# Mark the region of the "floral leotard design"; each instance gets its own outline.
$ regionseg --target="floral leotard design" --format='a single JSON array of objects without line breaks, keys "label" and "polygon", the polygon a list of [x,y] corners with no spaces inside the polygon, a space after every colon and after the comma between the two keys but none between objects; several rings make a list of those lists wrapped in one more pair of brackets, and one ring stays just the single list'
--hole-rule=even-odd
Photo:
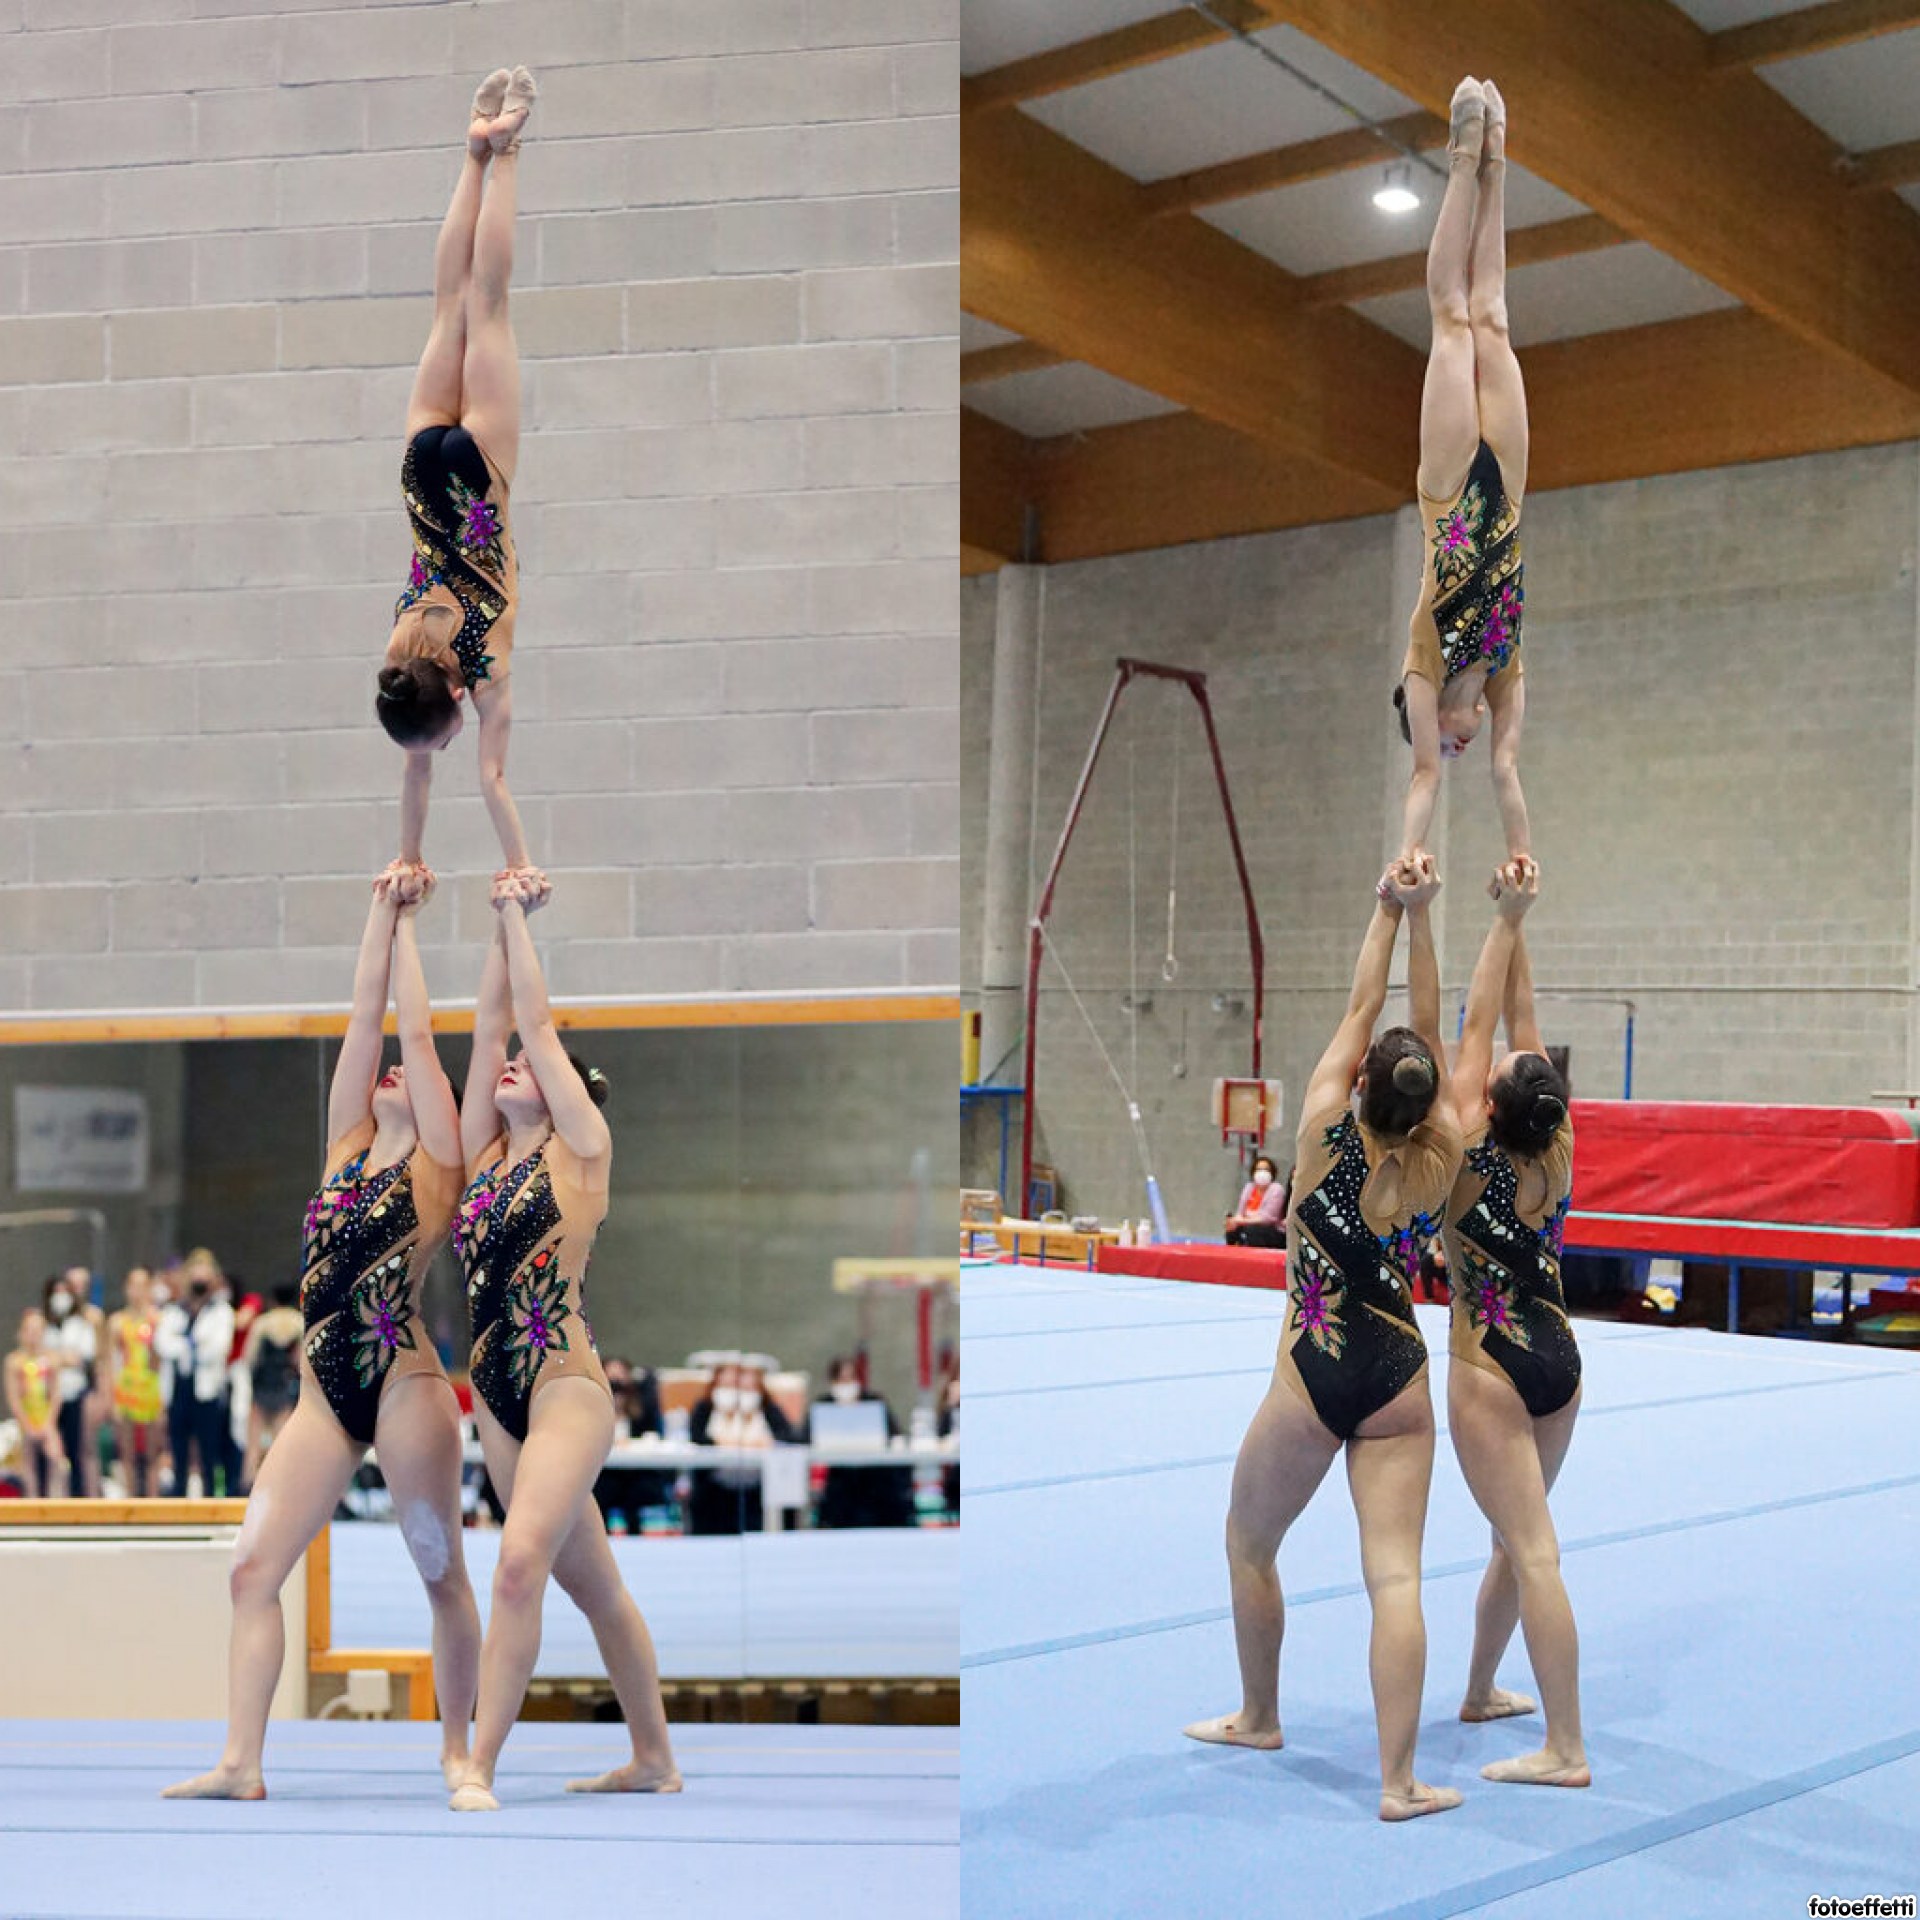
[{"label": "floral leotard design", "polygon": [[512,612],[517,596],[517,564],[504,510],[504,482],[497,481],[477,443],[463,427],[429,426],[413,435],[404,453],[400,480],[414,546],[407,582],[394,606],[395,621],[438,588],[453,596],[463,620],[451,644],[469,689],[495,677],[506,648],[495,641],[510,641]]},{"label": "floral leotard design", "polygon": [[569,1374],[603,1378],[585,1310],[584,1274],[570,1279],[562,1263],[567,1224],[544,1145],[510,1168],[497,1159],[476,1173],[462,1197],[456,1232],[473,1320],[472,1380],[476,1391],[500,1425],[516,1441],[526,1438],[532,1398],[544,1380]]},{"label": "floral leotard design", "polygon": [[1467,1150],[1449,1219],[1454,1249],[1456,1349],[1463,1334],[1476,1337],[1479,1350],[1505,1374],[1534,1418],[1556,1412],[1570,1401],[1581,1379],[1581,1358],[1566,1308],[1560,1265],[1565,1220],[1570,1201],[1571,1126],[1555,1144],[1554,1158],[1567,1172],[1549,1172],[1551,1209],[1538,1227],[1521,1218],[1516,1208],[1518,1174],[1515,1160],[1488,1136]]},{"label": "floral leotard design", "polygon": [[363,1146],[325,1181],[308,1206],[305,1218],[300,1305],[306,1330],[303,1348],[308,1366],[342,1429],[360,1444],[372,1444],[382,1389],[397,1368],[438,1367],[437,1357],[417,1333],[416,1262],[445,1233],[444,1215],[424,1223],[416,1199],[415,1167],[420,1151],[369,1176],[365,1170],[369,1149]]},{"label": "floral leotard design", "polygon": [[1490,676],[1506,667],[1519,647],[1524,609],[1524,568],[1519,533],[1520,511],[1508,494],[1497,458],[1486,441],[1481,442],[1460,495],[1438,518],[1433,537],[1434,593],[1430,612],[1440,640],[1444,684],[1475,665],[1485,666]]},{"label": "floral leotard design", "polygon": [[1343,1440],[1407,1386],[1426,1363],[1426,1349],[1414,1319],[1410,1281],[1422,1248],[1439,1226],[1426,1212],[1417,1212],[1382,1236],[1368,1226],[1359,1201],[1370,1172],[1361,1128],[1350,1113],[1325,1129],[1321,1143],[1335,1158],[1318,1185],[1294,1206],[1289,1244],[1290,1325],[1302,1334],[1289,1351],[1321,1422]]}]

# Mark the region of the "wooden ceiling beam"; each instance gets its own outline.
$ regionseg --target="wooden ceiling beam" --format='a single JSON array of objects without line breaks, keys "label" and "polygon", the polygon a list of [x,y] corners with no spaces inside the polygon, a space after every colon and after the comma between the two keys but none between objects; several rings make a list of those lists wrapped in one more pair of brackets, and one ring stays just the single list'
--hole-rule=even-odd
[{"label": "wooden ceiling beam", "polygon": [[1538,0],[1476,0],[1472,8],[1425,10],[1411,33],[1404,0],[1284,0],[1284,16],[1299,29],[1436,112],[1444,108],[1461,73],[1493,73],[1513,109],[1510,149],[1517,161],[1807,340],[1920,392],[1920,216],[1894,196],[1852,193],[1840,174],[1833,142],[1752,72],[1708,73],[1709,37],[1668,0],[1616,0],[1606,7],[1556,7],[1551,32],[1542,32]]},{"label": "wooden ceiling beam", "polygon": [[[1522,355],[1533,423],[1530,490],[1593,484],[1876,444],[1920,436],[1920,399],[1873,375],[1862,373],[1753,314],[1735,309],[1526,349]],[[1182,414],[1022,444],[1021,483],[1037,509],[1040,559],[1069,561],[1391,511],[1411,495],[1326,471],[1194,415]],[[1005,485],[963,412],[963,515],[975,512],[982,493]]]},{"label": "wooden ceiling beam", "polygon": [[[1136,23],[1005,64],[962,80],[962,107],[969,111],[993,111],[1099,80],[1226,40],[1230,36],[1191,8],[1179,7]],[[1212,0],[1214,11],[1248,31],[1273,24],[1263,7],[1252,0]]]},{"label": "wooden ceiling beam", "polygon": [[1421,110],[1382,123],[1378,134],[1367,128],[1354,128],[1151,182],[1143,190],[1143,206],[1153,215],[1188,211],[1391,161],[1406,147],[1426,152],[1446,145],[1449,127],[1443,117]]},{"label": "wooden ceiling beam", "polygon": [[1920,139],[1895,143],[1866,151],[1854,156],[1846,170],[1847,181],[1855,189],[1893,189],[1920,181]]},{"label": "wooden ceiling beam", "polygon": [[[1423,287],[1425,283],[1426,253],[1412,252],[1312,275],[1301,281],[1302,298],[1310,305],[1343,304]],[[1585,214],[1508,231],[1507,258],[1509,269],[1541,264],[1623,244],[1631,238],[1599,215]]]},{"label": "wooden ceiling beam", "polygon": [[1028,340],[1016,340],[964,353],[960,362],[960,379],[963,387],[1064,364],[1068,357],[1055,350]]},{"label": "wooden ceiling beam", "polygon": [[960,539],[964,551],[997,556],[1000,562],[1019,558],[1026,547],[1029,510],[1034,504],[1033,453],[1035,442],[972,408],[960,409],[962,486]]},{"label": "wooden ceiling beam", "polygon": [[1306,308],[1298,279],[1191,214],[1149,218],[1138,183],[1023,114],[962,115],[961,296],[966,310],[1070,358],[1087,362],[1278,449],[1388,489],[1409,485],[1416,462],[1422,355],[1346,310]]},{"label": "wooden ceiling beam", "polygon": [[1911,0],[1830,0],[1709,35],[1707,65],[1712,72],[1742,69],[1823,52],[1882,35],[1900,32],[1920,25],[1920,5]]}]

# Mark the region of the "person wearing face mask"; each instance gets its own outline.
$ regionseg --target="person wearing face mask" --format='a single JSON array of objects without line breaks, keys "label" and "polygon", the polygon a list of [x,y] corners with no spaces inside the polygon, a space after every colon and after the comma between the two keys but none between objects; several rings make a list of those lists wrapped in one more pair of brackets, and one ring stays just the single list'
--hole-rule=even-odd
[{"label": "person wearing face mask", "polygon": [[215,1469],[224,1459],[227,1357],[232,1334],[232,1309],[220,1295],[217,1264],[210,1250],[199,1247],[187,1256],[182,1273],[184,1292],[161,1314],[154,1347],[162,1363],[161,1391],[167,1405],[174,1478],[172,1496],[185,1498],[196,1453],[205,1498],[216,1495]]},{"label": "person wearing face mask", "polygon": [[[815,1520],[821,1528],[891,1527],[914,1525],[912,1468],[835,1466],[828,1469]],[[884,1410],[887,1436],[891,1439],[901,1431],[888,1402],[862,1379],[861,1361],[857,1355],[838,1355],[829,1363],[826,1401],[839,1406],[875,1402]]]},{"label": "person wearing face mask", "polygon": [[[606,1075],[573,1059],[560,1040],[526,915],[547,897],[539,879],[508,871],[494,880],[495,935],[482,970],[460,1127],[468,1184],[458,1207],[456,1236],[472,1311],[474,1415],[490,1477],[505,1501],[470,1760],[448,1803],[454,1812],[498,1811],[493,1785],[499,1754],[519,1714],[538,1654],[544,1594],[550,1575],[586,1614],[632,1741],[632,1760],[596,1778],[568,1782],[569,1792],[679,1792],[651,1634],[621,1578],[592,1492],[614,1440],[615,1408],[586,1313],[588,1253],[609,1206],[612,1134],[600,1110],[611,1092]],[[523,1051],[509,1057],[508,1040],[517,1025]]]},{"label": "person wearing face mask", "polygon": [[89,1498],[99,1497],[99,1466],[94,1421],[89,1417],[100,1342],[98,1316],[85,1295],[91,1277],[86,1268],[70,1268],[44,1282],[43,1307],[48,1330],[49,1349],[60,1361],[57,1389],[59,1430],[76,1493]]},{"label": "person wearing face mask", "polygon": [[[671,1477],[657,1470],[608,1464],[594,1485],[594,1500],[611,1531],[638,1530],[643,1511],[663,1505],[670,1497]],[[664,1422],[656,1376],[651,1368],[635,1368],[630,1361],[615,1358],[605,1362],[606,1375],[616,1410],[615,1444],[647,1434],[661,1434]]]},{"label": "person wearing face mask", "polygon": [[[226,1743],[215,1769],[165,1790],[164,1798],[265,1799],[262,1763],[267,1719],[286,1650],[280,1590],[311,1542],[326,1526],[373,1443],[404,1542],[424,1583],[432,1616],[433,1677],[441,1711],[441,1770],[449,1786],[464,1767],[477,1677],[481,1625],[462,1553],[460,1417],[455,1396],[420,1319],[425,1269],[449,1232],[458,1184],[459,1124],[453,1093],[437,1057],[414,917],[428,889],[424,879],[384,874],[375,883],[356,967],[352,1007],[329,1087],[322,1181],[305,1212],[301,1249],[302,1386],[285,1425],[261,1462],[234,1554]],[[383,1020],[392,990],[401,1060],[382,1071]],[[228,1307],[212,1361],[218,1378],[227,1366],[233,1317]]]},{"label": "person wearing face mask", "polygon": [[40,1309],[28,1308],[21,1318],[16,1345],[4,1362],[4,1395],[7,1411],[20,1428],[28,1474],[28,1493],[60,1499],[68,1493],[69,1463],[59,1427],[56,1380],[60,1369],[60,1359],[50,1348],[46,1317]]},{"label": "person wearing face mask", "polygon": [[1225,1238],[1230,1245],[1284,1249],[1286,1216],[1290,1183],[1280,1180],[1275,1160],[1263,1154],[1255,1158],[1251,1174],[1235,1212],[1227,1217]]},{"label": "person wearing face mask", "polygon": [[[799,1437],[782,1409],[764,1393],[764,1369],[749,1356],[717,1366],[708,1395],[691,1410],[688,1435],[695,1444],[738,1449],[762,1449],[796,1442]],[[759,1531],[765,1524],[760,1467],[728,1464],[698,1473],[694,1478],[690,1517],[691,1531],[701,1534],[724,1534]]]}]

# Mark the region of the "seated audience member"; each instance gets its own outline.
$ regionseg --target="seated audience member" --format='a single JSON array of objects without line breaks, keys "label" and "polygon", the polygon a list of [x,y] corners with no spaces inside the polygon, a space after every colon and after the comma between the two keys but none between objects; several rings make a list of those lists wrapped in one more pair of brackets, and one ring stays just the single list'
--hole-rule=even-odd
[{"label": "seated audience member", "polygon": [[[911,1526],[915,1521],[911,1467],[829,1466],[817,1513],[818,1526],[837,1528]],[[825,1393],[817,1404],[877,1404],[883,1411],[887,1438],[898,1436],[900,1429],[887,1401],[864,1382],[859,1358],[843,1354],[830,1361]]]},{"label": "seated audience member", "polygon": [[29,1493],[44,1498],[65,1498],[69,1490],[69,1462],[61,1430],[58,1378],[63,1358],[51,1345],[47,1317],[42,1310],[29,1307],[21,1317],[15,1346],[3,1362],[5,1407],[21,1431]]},{"label": "seated audience member", "polygon": [[1285,1223],[1290,1183],[1281,1181],[1275,1161],[1264,1153],[1256,1158],[1236,1211],[1227,1216],[1225,1236],[1229,1245],[1283,1249],[1285,1244]]},{"label": "seated audience member", "polygon": [[[688,1431],[694,1444],[758,1450],[794,1442],[798,1437],[783,1411],[764,1394],[764,1368],[755,1364],[727,1360],[717,1367],[707,1393],[692,1409]],[[701,1535],[758,1531],[765,1525],[761,1477],[758,1466],[750,1463],[697,1470],[693,1477],[690,1530]]]},{"label": "seated audience member", "polygon": [[[601,1473],[594,1487],[594,1498],[611,1531],[639,1531],[644,1511],[670,1503],[673,1476],[660,1469],[609,1464]],[[626,1359],[610,1358],[604,1364],[616,1414],[615,1446],[645,1434],[662,1434],[663,1420],[657,1377],[650,1368],[637,1368]]]}]

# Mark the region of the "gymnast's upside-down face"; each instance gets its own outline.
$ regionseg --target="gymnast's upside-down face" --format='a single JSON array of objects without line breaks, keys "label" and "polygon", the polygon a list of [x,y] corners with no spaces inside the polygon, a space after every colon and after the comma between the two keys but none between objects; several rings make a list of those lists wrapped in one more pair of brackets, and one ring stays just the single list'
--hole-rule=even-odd
[{"label": "gymnast's upside-down face", "polygon": [[1487,709],[1484,697],[1478,697],[1470,704],[1441,702],[1437,716],[1440,753],[1444,759],[1458,757],[1466,751],[1478,734],[1485,718]]}]

